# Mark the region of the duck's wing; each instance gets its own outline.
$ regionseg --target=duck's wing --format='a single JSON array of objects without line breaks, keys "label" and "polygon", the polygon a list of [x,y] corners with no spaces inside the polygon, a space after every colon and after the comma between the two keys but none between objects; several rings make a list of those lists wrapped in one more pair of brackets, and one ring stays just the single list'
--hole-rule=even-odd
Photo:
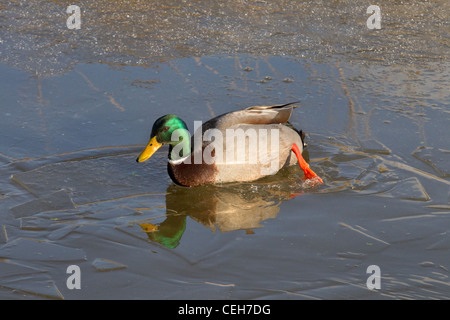
[{"label": "duck's wing", "polygon": [[221,130],[240,124],[256,125],[267,124],[278,124],[285,123],[288,121],[297,102],[293,102],[281,105],[265,106],[255,106],[221,115],[208,121],[203,124],[203,132],[209,129],[215,128]]}]

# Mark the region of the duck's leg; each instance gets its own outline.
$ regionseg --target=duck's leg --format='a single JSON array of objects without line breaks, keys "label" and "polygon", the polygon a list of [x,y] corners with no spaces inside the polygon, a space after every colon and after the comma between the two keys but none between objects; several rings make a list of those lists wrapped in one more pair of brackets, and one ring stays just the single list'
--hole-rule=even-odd
[{"label": "duck's leg", "polygon": [[293,145],[291,149],[295,154],[298,160],[299,164],[305,175],[305,179],[310,179],[317,178],[320,183],[323,183],[323,180],[314,172],[312,170],[309,166],[309,165],[304,159],[298,147],[294,142]]}]

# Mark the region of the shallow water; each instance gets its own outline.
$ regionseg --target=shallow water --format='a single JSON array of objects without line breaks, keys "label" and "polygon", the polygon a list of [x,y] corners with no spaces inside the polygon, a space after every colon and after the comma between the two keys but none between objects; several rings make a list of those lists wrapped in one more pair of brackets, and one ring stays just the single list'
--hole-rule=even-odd
[{"label": "shallow water", "polygon": [[[450,183],[449,98],[448,25],[438,8],[445,3],[430,2],[398,7],[382,2],[384,28],[370,33],[365,28],[365,6],[339,1],[330,7],[318,2],[297,4],[286,0],[279,6],[249,1],[245,15],[241,3],[234,9],[203,1],[196,6],[145,4],[122,4],[114,10],[101,1],[85,7],[85,21],[77,34],[51,24],[64,22],[65,1],[17,2],[2,4],[0,86],[1,105],[0,130],[0,298],[7,299],[179,298],[252,299],[449,299],[450,295],[449,274],[450,262]],[[320,187],[306,184],[297,168],[290,168],[258,182],[188,188],[175,187],[166,173],[167,149],[162,149],[149,161],[139,165],[134,160],[145,144],[154,120],[165,113],[177,113],[192,129],[194,120],[204,121],[215,115],[254,105],[283,103],[301,100],[290,121],[307,133],[307,152],[312,168],[325,182]],[[68,290],[66,267],[75,264],[81,268],[81,290]],[[367,266],[378,265],[381,271],[381,290],[367,289]],[[398,27],[408,14],[416,17],[417,24],[408,23],[408,30]],[[152,17],[166,28],[144,29]],[[34,12],[33,23],[44,28],[39,32],[24,21]],[[115,14],[115,23],[109,23],[106,14]],[[312,10],[321,14],[316,20],[311,17]],[[362,9],[361,22],[353,21]],[[186,22],[185,29],[178,28],[180,20]],[[326,33],[339,21],[334,33]],[[55,12],[54,17],[41,12]]]}]

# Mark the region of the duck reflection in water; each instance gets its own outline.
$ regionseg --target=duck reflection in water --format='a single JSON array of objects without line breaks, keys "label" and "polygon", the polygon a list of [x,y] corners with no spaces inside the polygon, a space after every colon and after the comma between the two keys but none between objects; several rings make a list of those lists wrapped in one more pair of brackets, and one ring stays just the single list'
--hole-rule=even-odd
[{"label": "duck reflection in water", "polygon": [[169,248],[176,248],[179,244],[186,227],[186,220],[187,216],[215,232],[218,228],[219,232],[228,232],[238,230],[244,230],[248,233],[252,233],[251,229],[262,227],[261,221],[276,218],[281,202],[302,194],[304,189],[301,179],[293,168],[286,168],[273,176],[262,179],[257,182],[241,184],[207,185],[189,188],[173,185],[168,186],[166,196],[166,218],[161,224],[143,223],[139,224],[143,231],[147,233],[149,239]]}]

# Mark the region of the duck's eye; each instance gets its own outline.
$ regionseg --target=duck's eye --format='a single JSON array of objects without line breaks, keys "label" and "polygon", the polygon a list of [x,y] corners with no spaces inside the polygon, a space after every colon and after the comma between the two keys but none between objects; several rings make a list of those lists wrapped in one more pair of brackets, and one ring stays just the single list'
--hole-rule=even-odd
[{"label": "duck's eye", "polygon": [[165,132],[169,130],[171,128],[167,126],[164,126],[162,129],[163,132]]}]

